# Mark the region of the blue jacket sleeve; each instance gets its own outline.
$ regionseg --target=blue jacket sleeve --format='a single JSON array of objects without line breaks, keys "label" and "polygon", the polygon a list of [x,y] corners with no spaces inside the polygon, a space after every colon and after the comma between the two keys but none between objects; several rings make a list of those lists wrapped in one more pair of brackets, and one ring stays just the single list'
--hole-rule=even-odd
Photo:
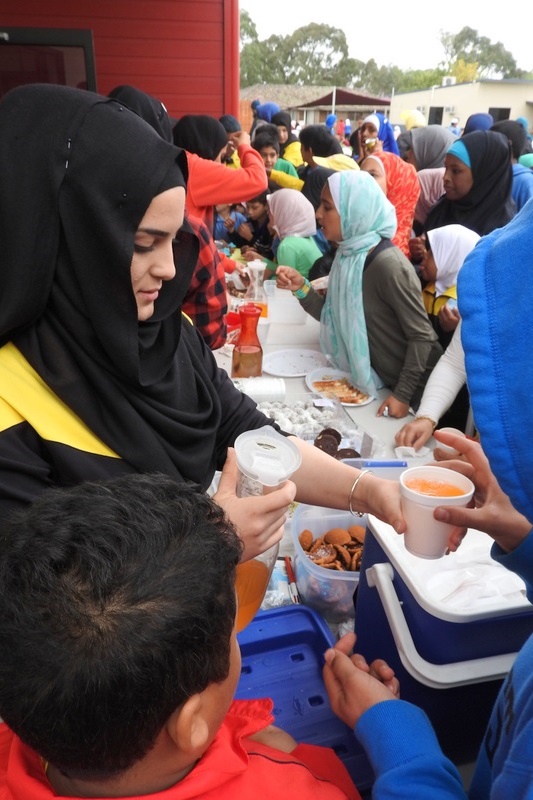
[{"label": "blue jacket sleeve", "polygon": [[355,733],[365,750],[376,775],[372,796],[376,800],[429,800],[467,799],[460,776],[455,766],[444,756],[428,718],[423,711],[412,704],[402,700],[392,700],[376,704],[362,715],[355,728]]},{"label": "blue jacket sleeve", "polygon": [[491,557],[510,571],[514,572],[520,576],[526,584],[527,595],[530,602],[533,603],[533,528],[528,536],[519,546],[509,553],[505,552],[498,544],[494,543],[491,550]]}]

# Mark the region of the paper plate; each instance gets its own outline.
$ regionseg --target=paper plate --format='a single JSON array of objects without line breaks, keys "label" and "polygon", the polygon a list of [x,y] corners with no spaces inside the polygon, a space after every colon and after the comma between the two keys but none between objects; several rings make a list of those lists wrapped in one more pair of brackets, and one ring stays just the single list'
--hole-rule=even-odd
[{"label": "paper plate", "polygon": [[280,377],[303,377],[313,369],[327,366],[327,358],[319,351],[304,349],[289,349],[276,351],[264,355],[263,360],[263,372]]},{"label": "paper plate", "polygon": [[[306,375],[306,384],[310,390],[315,393],[320,394],[325,397],[329,395],[319,391],[314,385],[316,381],[347,379],[351,384],[351,378],[350,374],[343,371],[332,368],[325,367],[321,367],[313,370]],[[346,402],[340,401],[342,405],[355,408],[370,404],[375,398],[369,395],[366,399],[360,402]]]}]

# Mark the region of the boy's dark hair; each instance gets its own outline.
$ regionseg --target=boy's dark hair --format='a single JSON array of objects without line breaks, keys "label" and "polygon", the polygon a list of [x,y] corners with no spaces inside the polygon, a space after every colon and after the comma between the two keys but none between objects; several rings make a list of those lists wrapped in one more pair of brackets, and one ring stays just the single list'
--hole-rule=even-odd
[{"label": "boy's dark hair", "polygon": [[279,135],[277,127],[267,123],[266,123],[259,128],[258,128],[251,146],[259,153],[263,147],[273,147],[279,155],[280,150]]},{"label": "boy's dark hair", "polygon": [[299,135],[300,143],[307,149],[311,149],[314,155],[321,157],[326,157],[338,153],[342,153],[342,147],[337,139],[328,129],[324,124],[306,125],[301,131]]},{"label": "boy's dark hair", "polygon": [[259,203],[265,205],[267,205],[267,196],[271,193],[270,189],[267,189],[255,197],[250,199],[247,203]]},{"label": "boy's dark hair", "polygon": [[506,136],[510,143],[513,159],[518,160],[523,153],[527,140],[527,135],[525,130],[519,122],[512,120],[502,120],[493,125],[489,130],[501,133]]},{"label": "boy's dark hair", "polygon": [[230,640],[235,614],[234,572],[243,546],[222,510],[195,486],[176,482],[163,475],[129,475],[103,483],[88,483],[66,490],[50,489],[4,527],[0,543],[0,716],[24,742],[69,777],[90,780],[107,779],[127,769],[149,752],[169,716],[190,696],[228,677]]}]

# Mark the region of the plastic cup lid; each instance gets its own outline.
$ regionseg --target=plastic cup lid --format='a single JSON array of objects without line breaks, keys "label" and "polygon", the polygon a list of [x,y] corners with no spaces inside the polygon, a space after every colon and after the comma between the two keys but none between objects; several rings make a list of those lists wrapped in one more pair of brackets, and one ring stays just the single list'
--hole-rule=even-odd
[{"label": "plastic cup lid", "polygon": [[294,443],[268,425],[261,428],[243,433],[236,440],[234,445],[239,468],[243,473],[267,486],[276,486],[291,477],[301,464],[301,453]]}]

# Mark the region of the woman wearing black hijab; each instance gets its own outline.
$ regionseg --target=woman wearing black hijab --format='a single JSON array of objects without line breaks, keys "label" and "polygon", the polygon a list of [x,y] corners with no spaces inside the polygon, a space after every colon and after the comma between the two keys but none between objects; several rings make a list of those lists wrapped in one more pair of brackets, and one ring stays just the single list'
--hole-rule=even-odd
[{"label": "woman wearing black hijab", "polygon": [[126,85],[116,86],[109,94],[108,97],[113,98],[122,103],[151,125],[160,135],[166,141],[173,143],[173,135],[171,122],[165,105],[158,99],[132,86]]},{"label": "woman wearing black hijab", "polygon": [[[181,151],[165,141],[145,122],[118,102],[86,91],[48,85],[28,85],[12,90],[0,101],[0,237],[2,241],[2,293],[0,305],[0,520],[51,486],[64,486],[131,472],[159,472],[208,487],[216,469],[224,467],[216,499],[235,523],[246,545],[245,558],[264,550],[280,538],[287,508],[295,493],[291,483],[264,497],[236,498],[236,465],[229,448],[239,433],[270,423],[250,399],[236,390],[225,371],[220,369],[195,329],[179,312],[196,260],[196,247],[183,222],[186,162]],[[304,462],[294,477],[300,500],[347,509],[357,471],[337,462],[300,441]],[[402,529],[399,497],[384,480],[364,477],[350,498],[358,509],[371,510]]]},{"label": "woman wearing black hijab", "polygon": [[511,195],[513,175],[510,144],[504,135],[493,131],[477,130],[456,139],[448,149],[445,158],[445,171],[443,181],[445,193],[429,211],[424,224],[423,236],[412,238],[409,243],[412,260],[416,262],[421,260],[426,250],[426,239],[425,232],[451,224],[460,224],[483,236],[508,223],[517,211]]},{"label": "woman wearing black hijab", "polygon": [[[428,230],[450,224],[460,224],[483,236],[496,228],[505,226],[514,216],[516,209],[511,196],[512,184],[512,166],[510,145],[505,136],[493,131],[475,131],[463,136],[451,145],[446,154],[444,184],[445,194],[430,211],[426,220],[425,229]],[[453,192],[451,173],[457,165],[457,161],[466,165],[471,172],[472,181],[471,188],[461,196]]]},{"label": "woman wearing black hijab", "polygon": [[291,163],[297,168],[303,165],[303,161],[299,139],[294,133],[292,129],[292,122],[289,112],[285,111],[280,111],[273,115],[271,121],[278,129],[280,149],[280,156]]}]

